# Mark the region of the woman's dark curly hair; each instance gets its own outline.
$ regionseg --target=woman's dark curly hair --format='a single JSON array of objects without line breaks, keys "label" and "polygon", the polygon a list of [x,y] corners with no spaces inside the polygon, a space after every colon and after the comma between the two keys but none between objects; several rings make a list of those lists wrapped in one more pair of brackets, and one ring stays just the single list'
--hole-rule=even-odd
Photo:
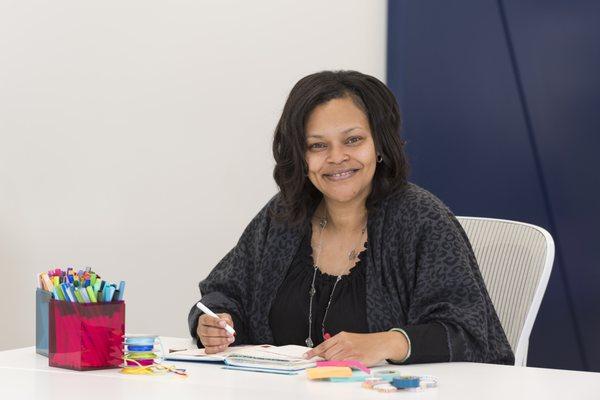
[{"label": "woman's dark curly hair", "polygon": [[401,120],[398,104],[393,94],[384,83],[373,77],[354,71],[322,71],[304,77],[292,88],[274,133],[273,153],[276,163],[273,176],[280,189],[283,210],[279,213],[271,212],[274,217],[294,225],[300,223],[306,219],[322,198],[322,194],[312,183],[306,175],[308,168],[305,158],[307,147],[305,125],[311,112],[318,106],[333,99],[350,98],[367,115],[375,147],[376,152],[382,156],[382,162],[377,164],[373,180],[371,192],[367,198],[366,206],[369,211],[385,196],[406,184],[408,173],[408,163],[403,148],[405,143],[399,136]]}]

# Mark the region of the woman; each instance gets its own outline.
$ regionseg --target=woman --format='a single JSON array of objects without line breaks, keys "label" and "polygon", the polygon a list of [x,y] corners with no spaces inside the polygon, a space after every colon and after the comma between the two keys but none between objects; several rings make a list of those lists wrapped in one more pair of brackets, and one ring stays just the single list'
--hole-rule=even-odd
[{"label": "woman", "polygon": [[[280,190],[249,224],[238,243],[200,284],[203,303],[218,313],[220,318],[209,317],[193,307],[189,315],[190,332],[209,353],[223,351],[231,344],[255,343],[295,344],[313,347],[306,356],[321,356],[327,359],[356,359],[372,365],[384,360],[406,363],[464,361],[513,364],[514,357],[487,292],[467,237],[454,216],[438,198],[406,180],[408,167],[399,134],[400,116],[395,98],[386,86],[376,78],[352,71],[325,71],[304,77],[292,89],[275,132],[273,150],[276,162],[274,177]],[[227,321],[237,332],[234,338],[223,329]]]}]

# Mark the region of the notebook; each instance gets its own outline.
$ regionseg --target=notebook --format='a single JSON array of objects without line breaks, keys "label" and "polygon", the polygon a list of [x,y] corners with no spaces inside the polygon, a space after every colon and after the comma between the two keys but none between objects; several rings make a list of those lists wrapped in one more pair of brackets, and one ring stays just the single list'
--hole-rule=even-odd
[{"label": "notebook", "polygon": [[193,349],[173,352],[168,354],[165,358],[169,360],[209,362],[221,362],[225,363],[228,369],[236,369],[259,372],[286,373],[296,373],[299,371],[316,366],[316,361],[323,359],[318,356],[308,360],[302,356],[310,349],[306,347],[294,345],[279,346],[267,345],[258,345],[256,346],[237,346],[231,347],[223,352],[207,355],[203,349]]},{"label": "notebook", "polygon": [[225,357],[230,353],[240,350],[247,347],[255,347],[253,346],[233,346],[226,349],[225,351],[213,354],[206,354],[205,349],[198,349],[172,350],[170,349],[168,354],[165,357],[166,360],[179,361],[209,362],[223,363],[225,361]]}]

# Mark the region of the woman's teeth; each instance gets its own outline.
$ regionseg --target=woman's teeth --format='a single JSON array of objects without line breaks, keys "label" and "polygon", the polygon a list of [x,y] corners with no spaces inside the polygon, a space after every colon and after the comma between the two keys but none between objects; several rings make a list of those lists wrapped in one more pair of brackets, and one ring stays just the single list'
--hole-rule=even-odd
[{"label": "woman's teeth", "polygon": [[334,174],[326,175],[325,175],[328,179],[333,180],[341,180],[346,179],[352,176],[356,173],[356,170],[350,170],[348,171]]}]

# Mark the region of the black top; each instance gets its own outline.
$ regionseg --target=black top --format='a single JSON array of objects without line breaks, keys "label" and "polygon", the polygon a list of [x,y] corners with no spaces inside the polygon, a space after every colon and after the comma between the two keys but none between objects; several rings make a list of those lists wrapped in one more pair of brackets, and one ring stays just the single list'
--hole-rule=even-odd
[{"label": "black top", "polygon": [[[314,272],[314,262],[310,240],[312,233],[312,226],[305,235],[281,285],[278,290],[269,315],[269,320],[275,344],[280,345],[294,344],[305,346],[305,341],[308,336],[309,303],[310,299],[309,293]],[[324,326],[325,332],[333,336],[342,331],[357,333],[368,333],[366,310],[366,277],[365,273],[366,263],[367,243],[365,242],[366,249],[359,253],[357,262],[347,275],[343,276],[336,286]],[[313,311],[312,340],[315,346],[323,342],[322,323],[327,305],[337,276],[326,274],[317,269],[315,280],[315,286],[316,292],[313,299]]]}]

